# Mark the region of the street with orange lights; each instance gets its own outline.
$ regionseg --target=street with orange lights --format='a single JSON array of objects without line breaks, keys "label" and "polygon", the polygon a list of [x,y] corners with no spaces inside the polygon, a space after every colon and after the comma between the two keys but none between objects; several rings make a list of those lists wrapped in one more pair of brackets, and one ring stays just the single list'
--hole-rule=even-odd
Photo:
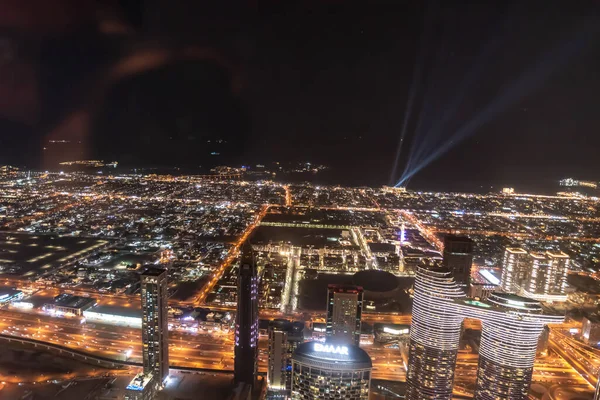
[{"label": "street with orange lights", "polygon": [[212,274],[210,281],[206,284],[196,299],[195,305],[201,305],[205,302],[206,297],[212,290],[225,271],[229,268],[236,259],[238,253],[241,246],[258,225],[267,212],[270,206],[266,205],[262,207],[260,212],[255,218],[254,222],[248,226],[242,235],[238,239],[230,250],[226,258]]}]

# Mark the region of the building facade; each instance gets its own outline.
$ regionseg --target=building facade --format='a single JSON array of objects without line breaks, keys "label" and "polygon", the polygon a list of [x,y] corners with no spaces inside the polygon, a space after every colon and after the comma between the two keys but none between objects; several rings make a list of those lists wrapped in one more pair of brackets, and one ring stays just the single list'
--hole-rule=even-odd
[{"label": "building facade", "polygon": [[303,343],[304,339],[304,323],[297,321],[294,322],[286,320],[275,320],[270,322],[268,332],[268,364],[267,375],[269,398],[289,398],[291,391],[291,381],[292,355],[299,344]]},{"label": "building facade", "polygon": [[144,373],[153,375],[159,385],[166,379],[169,374],[168,339],[168,286],[167,271],[163,269],[148,269],[141,274],[141,294],[143,361]]},{"label": "building facade", "polygon": [[466,315],[482,320],[482,332],[479,356],[479,362],[475,392],[475,399],[480,400],[513,399],[527,399],[532,376],[534,362],[538,346],[539,339],[546,323],[560,323],[565,317],[555,315],[545,314],[541,304],[535,300],[511,294],[501,293],[494,293],[483,303],[479,304],[473,303],[467,304],[469,311]]},{"label": "building facade", "polygon": [[251,246],[247,243],[242,250],[242,256],[238,272],[237,305],[237,310],[235,326],[234,371],[234,380],[238,383],[244,383],[254,386],[257,368],[259,327],[258,324],[258,280],[256,264]]},{"label": "building facade", "polygon": [[291,399],[296,400],[338,399],[351,400],[368,400],[370,388],[372,366],[371,359],[365,351],[354,345],[340,345],[333,343],[306,342],[298,346],[292,358],[292,384]]},{"label": "building facade", "polygon": [[326,331],[328,340],[334,341],[338,343],[359,345],[360,341],[362,310],[363,312],[363,299],[364,295],[362,287],[345,285],[328,285]]},{"label": "building facade", "polygon": [[417,269],[413,307],[413,321],[411,326],[406,399],[411,400],[431,399],[440,400],[451,398],[456,358],[460,335],[460,326],[464,317],[482,321],[482,330],[476,386],[474,398],[478,400],[522,400],[527,398],[539,338],[546,324],[564,321],[564,316],[549,314],[537,300],[506,293],[492,293],[484,302],[466,298],[462,290],[453,280],[452,273],[447,267],[422,266]]},{"label": "building facade", "polygon": [[521,248],[506,247],[503,259],[503,266],[501,280],[501,287],[504,292],[512,293],[518,291],[518,287],[524,281],[528,263],[529,255],[527,251]]},{"label": "building facade", "polygon": [[562,252],[554,252],[548,251],[544,253],[534,252],[528,252],[520,248],[507,248],[504,254],[501,287],[504,292],[517,293],[523,296],[542,301],[566,301],[567,276],[570,260],[568,255]]},{"label": "building facade", "polygon": [[473,242],[470,238],[463,236],[448,235],[444,238],[443,265],[451,271],[457,284],[462,287],[467,287],[470,285],[472,264],[473,262]]}]

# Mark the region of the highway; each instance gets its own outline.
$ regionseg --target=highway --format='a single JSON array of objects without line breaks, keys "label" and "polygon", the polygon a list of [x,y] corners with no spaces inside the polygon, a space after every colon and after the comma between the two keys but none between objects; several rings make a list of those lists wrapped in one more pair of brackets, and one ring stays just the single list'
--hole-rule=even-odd
[{"label": "highway", "polygon": [[[142,358],[141,347],[141,331],[137,329],[93,323],[80,324],[78,319],[66,319],[40,315],[0,310],[0,333],[17,337],[30,338],[64,346],[104,357],[141,363]],[[233,334],[193,334],[183,331],[170,331],[169,356],[171,366],[233,370]],[[369,346],[365,348],[373,358],[374,371],[373,376],[378,379],[405,380],[405,375],[400,350],[373,346]],[[261,337],[259,341],[259,371],[265,372],[267,367],[267,337]]]},{"label": "highway", "polygon": [[[80,324],[77,319],[65,319],[30,313],[23,313],[10,310],[0,310],[0,333],[39,340],[118,360],[125,360],[137,363],[141,362],[141,330],[93,323]],[[172,368],[181,367],[214,369],[228,371],[233,370],[233,334],[204,334],[173,330],[170,334],[169,356]],[[544,385],[557,384],[564,388],[589,385],[583,375],[569,365],[580,361],[564,352],[558,356],[551,352],[549,356],[536,360],[533,377],[533,381]],[[397,381],[405,381],[406,377],[404,364],[401,351],[376,345],[363,346],[373,360],[373,378]],[[475,384],[478,355],[460,351],[455,376],[455,388],[457,394],[466,395],[472,394]],[[556,340],[561,340],[561,347],[569,345],[578,351],[577,355],[586,359],[597,355],[590,348],[575,341],[560,330],[568,329],[569,323],[555,326],[549,347],[555,351]],[[410,324],[411,315],[364,314],[364,321],[370,323],[385,323]],[[259,343],[259,372],[265,372],[267,365],[267,351],[268,347],[266,337],[261,337]],[[5,377],[11,382],[52,379],[52,375],[43,375],[38,377],[22,376]],[[478,321],[466,320],[466,326],[473,329],[481,328]],[[103,301],[122,302],[126,299],[113,299],[109,297]],[[276,310],[271,317],[282,316]],[[316,318],[323,315],[320,313],[313,313]],[[593,357],[598,361],[600,357]],[[97,372],[85,373],[89,375]]]},{"label": "highway", "polygon": [[583,381],[594,388],[597,383],[598,372],[600,371],[600,350],[593,348],[575,340],[569,334],[564,332],[559,329],[551,329],[549,341],[549,348],[557,353],[573,367],[577,372]]},{"label": "highway", "polygon": [[[43,315],[23,313],[6,310],[0,310],[0,333],[17,337],[30,338],[64,346],[104,357],[141,363],[141,330],[93,323],[80,324],[78,319],[57,318]],[[183,367],[233,370],[233,334],[201,334],[175,330],[170,332],[169,356],[172,367]],[[568,364],[574,360],[568,359],[569,363],[564,360],[565,356],[561,354],[563,358],[553,355],[536,360],[533,381],[542,383],[585,384],[587,380]],[[406,379],[401,350],[376,345],[363,346],[372,358],[374,367],[373,378],[401,381]],[[456,385],[468,392],[474,384],[477,366],[477,355],[460,351],[456,371]],[[367,314],[365,319],[369,322],[390,322],[402,324],[410,324],[410,316],[394,315],[394,316]],[[265,372],[267,365],[267,341],[265,336],[259,339],[259,371]],[[563,340],[573,340],[567,337]]]},{"label": "highway", "polygon": [[[536,359],[532,381],[540,383],[581,384],[586,383],[584,379],[562,358],[555,355],[548,356]],[[475,384],[478,356],[475,354],[460,352],[458,357],[457,366],[455,372],[455,381],[458,386],[468,387]]]}]

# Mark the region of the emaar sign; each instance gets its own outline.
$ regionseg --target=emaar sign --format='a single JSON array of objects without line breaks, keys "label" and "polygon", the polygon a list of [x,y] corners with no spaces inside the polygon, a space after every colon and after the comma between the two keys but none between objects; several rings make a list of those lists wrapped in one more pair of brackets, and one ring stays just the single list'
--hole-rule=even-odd
[{"label": "emaar sign", "polygon": [[315,343],[314,348],[315,352],[320,352],[336,354],[344,355],[348,355],[348,347],[344,346],[340,346],[326,345],[319,343]]}]

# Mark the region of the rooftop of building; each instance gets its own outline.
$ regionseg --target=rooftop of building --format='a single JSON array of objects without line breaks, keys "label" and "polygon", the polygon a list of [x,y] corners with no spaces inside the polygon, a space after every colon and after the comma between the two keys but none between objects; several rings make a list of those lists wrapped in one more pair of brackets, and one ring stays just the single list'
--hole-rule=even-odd
[{"label": "rooftop of building", "polygon": [[0,300],[11,298],[22,293],[22,291],[10,288],[3,287],[1,288],[0,289]]},{"label": "rooftop of building", "polygon": [[286,331],[290,331],[295,330],[302,331],[304,328],[304,322],[300,321],[294,321],[283,319],[277,319],[269,321],[269,326],[281,330]]},{"label": "rooftop of building", "polygon": [[547,251],[546,254],[554,258],[569,258],[569,256],[565,253],[561,251]]},{"label": "rooftop of building", "polygon": [[321,343],[319,342],[307,342],[299,345],[294,353],[293,359],[300,362],[311,363],[319,363],[325,367],[345,369],[344,367],[355,369],[370,368],[372,367],[371,359],[367,353],[358,346],[345,344],[339,344],[332,342]]},{"label": "rooftop of building", "polygon": [[140,318],[142,317],[142,312],[140,308],[136,307],[125,307],[114,305],[101,304],[86,311],[93,312],[99,314],[111,315],[123,317]]},{"label": "rooftop of building", "polygon": [[139,373],[134,377],[126,388],[126,390],[141,391],[143,391],[148,384],[149,383],[153,380],[153,376],[151,373],[145,374],[143,373]]},{"label": "rooftop of building", "polygon": [[332,290],[336,293],[359,293],[363,291],[363,288],[359,286],[352,285],[336,284],[329,284],[328,286],[328,290]]},{"label": "rooftop of building", "polygon": [[497,292],[493,293],[488,297],[487,302],[489,302],[506,308],[525,309],[533,311],[541,311],[542,307],[539,301],[528,298],[514,294],[510,293],[503,293]]},{"label": "rooftop of building", "polygon": [[538,252],[532,252],[530,253],[529,253],[531,257],[536,259],[545,260],[547,258],[546,255],[546,254]]},{"label": "rooftop of building", "polygon": [[167,272],[167,270],[166,269],[158,268],[146,268],[141,274],[142,276],[157,277],[161,276],[162,274]]},{"label": "rooftop of building", "polygon": [[[540,319],[552,323],[564,320],[564,315],[560,315],[553,311],[546,308],[539,301],[529,298],[510,293],[494,292],[485,300],[480,301],[466,298],[454,300],[456,303],[470,307],[474,307],[491,311],[507,313],[507,315],[520,316],[519,318],[529,315],[535,319]],[[467,308],[462,311],[468,313]]]},{"label": "rooftop of building", "polygon": [[96,299],[94,298],[75,296],[67,293],[63,293],[55,297],[52,304],[59,307],[65,307],[79,309],[83,309],[88,308],[92,306],[96,303]]},{"label": "rooftop of building", "polygon": [[512,253],[521,254],[527,254],[527,252],[525,249],[517,247],[507,247],[505,250],[508,252]]},{"label": "rooftop of building", "polygon": [[452,275],[451,270],[447,267],[442,265],[442,264],[433,262],[435,263],[420,263],[416,268],[421,269],[427,271],[428,275],[432,274],[437,275],[441,277],[447,277]]},{"label": "rooftop of building", "polygon": [[452,242],[469,243],[473,243],[473,240],[466,236],[454,235],[448,235],[444,237],[444,242]]}]

